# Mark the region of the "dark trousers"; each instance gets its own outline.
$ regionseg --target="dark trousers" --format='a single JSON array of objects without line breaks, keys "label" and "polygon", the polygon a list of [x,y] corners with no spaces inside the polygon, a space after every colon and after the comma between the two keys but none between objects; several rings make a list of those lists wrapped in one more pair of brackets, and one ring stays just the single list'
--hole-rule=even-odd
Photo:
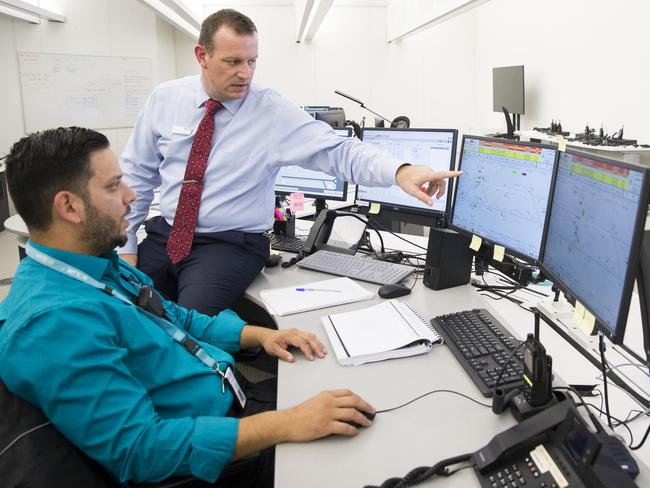
[{"label": "dark trousers", "polygon": [[235,231],[195,234],[190,255],[178,264],[172,264],[165,248],[172,227],[161,217],[156,217],[144,223],[147,236],[138,249],[138,268],[153,279],[155,288],[171,300],[186,308],[210,315],[215,315],[224,309],[233,307],[239,298],[264,266],[269,256],[269,241],[264,235]]}]

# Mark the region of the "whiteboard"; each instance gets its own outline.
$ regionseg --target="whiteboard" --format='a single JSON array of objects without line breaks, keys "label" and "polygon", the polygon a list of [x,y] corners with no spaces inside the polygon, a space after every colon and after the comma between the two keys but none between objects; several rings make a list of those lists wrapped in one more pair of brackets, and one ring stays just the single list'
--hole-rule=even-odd
[{"label": "whiteboard", "polygon": [[78,126],[97,129],[132,127],[152,90],[152,63],[150,58],[138,58],[19,52],[18,56],[22,93],[22,104],[26,131],[30,132],[62,126]]}]

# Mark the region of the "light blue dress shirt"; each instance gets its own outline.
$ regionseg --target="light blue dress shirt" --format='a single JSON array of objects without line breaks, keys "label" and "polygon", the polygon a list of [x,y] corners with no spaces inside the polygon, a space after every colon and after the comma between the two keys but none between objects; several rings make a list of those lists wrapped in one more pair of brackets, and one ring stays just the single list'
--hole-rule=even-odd
[{"label": "light blue dress shirt", "polygon": [[[8,389],[38,407],[68,439],[110,471],[120,481],[155,481],[178,475],[192,475],[213,482],[232,458],[238,430],[238,419],[225,417],[233,401],[229,389],[222,393],[220,378],[138,309],[83,283],[46,267],[28,257],[21,261],[9,293],[0,306],[0,376]],[[239,350],[240,336],[244,323],[234,312],[227,310],[213,318],[164,300],[164,306],[171,321],[191,335],[223,369],[234,361],[231,355]],[[132,299],[139,289],[130,281],[151,284],[149,277],[119,259],[115,252],[96,257],[56,250],[32,243],[35,248],[86,273]]]},{"label": "light blue dress shirt", "polygon": [[[224,107],[216,113],[212,148],[206,172],[196,231],[202,233],[235,230],[260,234],[272,226],[274,206],[274,184],[280,167],[295,165],[322,171],[345,180],[370,186],[389,186],[395,184],[395,174],[401,163],[389,154],[352,138],[341,138],[325,123],[314,119],[297,106],[281,97],[276,91],[252,84],[245,99],[222,102]],[[125,180],[138,193],[129,216],[128,242],[119,252],[136,253],[137,243],[135,232],[147,215],[155,187],[160,186],[160,208],[162,216],[172,225],[189,154],[196,130],[205,111],[204,103],[208,98],[198,75],[167,82],[154,90],[137,122],[120,160]]]}]

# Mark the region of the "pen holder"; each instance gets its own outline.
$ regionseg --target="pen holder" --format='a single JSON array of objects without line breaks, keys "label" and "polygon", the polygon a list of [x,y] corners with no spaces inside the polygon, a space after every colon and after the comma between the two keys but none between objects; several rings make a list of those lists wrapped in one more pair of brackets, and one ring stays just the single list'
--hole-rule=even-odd
[{"label": "pen holder", "polygon": [[295,217],[293,216],[288,219],[289,220],[284,221],[280,221],[276,220],[273,226],[273,234],[289,237],[295,237]]}]

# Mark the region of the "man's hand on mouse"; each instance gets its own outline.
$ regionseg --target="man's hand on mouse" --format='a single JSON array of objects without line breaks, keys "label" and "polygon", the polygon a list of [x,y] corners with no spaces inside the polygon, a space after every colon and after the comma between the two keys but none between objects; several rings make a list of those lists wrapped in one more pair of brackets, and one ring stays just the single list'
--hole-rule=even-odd
[{"label": "man's hand on mouse", "polygon": [[282,412],[287,416],[288,440],[292,442],[302,442],[317,439],[332,434],[351,436],[358,434],[359,430],[353,424],[364,427],[369,427],[372,423],[361,411],[374,414],[375,410],[371,405],[350,390],[334,390],[330,391],[324,391],[304,402]]}]

